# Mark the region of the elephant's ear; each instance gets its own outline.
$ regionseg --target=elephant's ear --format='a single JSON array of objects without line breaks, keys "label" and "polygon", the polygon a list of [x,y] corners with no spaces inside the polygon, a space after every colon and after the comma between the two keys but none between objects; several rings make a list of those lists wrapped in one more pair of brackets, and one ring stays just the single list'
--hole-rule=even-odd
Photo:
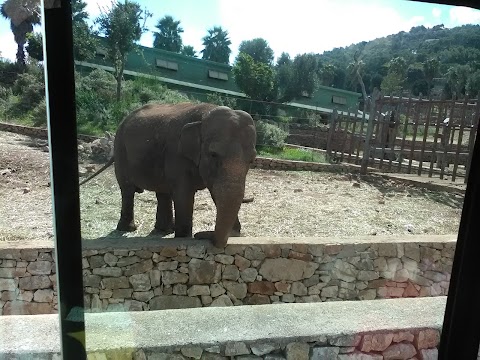
[{"label": "elephant's ear", "polygon": [[190,123],[185,125],[182,129],[178,148],[180,153],[186,157],[191,160],[198,166],[200,160],[201,142],[201,127],[202,121]]}]

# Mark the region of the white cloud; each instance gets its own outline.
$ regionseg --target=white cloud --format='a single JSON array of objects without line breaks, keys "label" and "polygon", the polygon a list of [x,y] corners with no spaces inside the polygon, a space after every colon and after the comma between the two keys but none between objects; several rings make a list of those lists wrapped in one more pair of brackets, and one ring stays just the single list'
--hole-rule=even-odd
[{"label": "white cloud", "polygon": [[440,18],[441,14],[442,14],[442,10],[438,8],[437,9],[436,7],[432,9],[432,15],[436,18]]},{"label": "white cloud", "polygon": [[223,26],[229,31],[232,43],[231,49],[236,51],[241,41],[261,37],[267,40],[277,57],[284,51],[293,56],[300,53],[310,52],[321,53],[326,50],[330,50],[335,47],[343,47],[363,41],[367,41],[402,31],[408,31],[411,27],[419,25],[425,20],[423,16],[414,16],[408,19],[404,18],[386,2],[380,1],[360,2],[353,0],[345,0],[341,1],[333,0],[297,0],[293,3],[286,0],[244,0],[242,2],[223,0],[219,2]]},{"label": "white cloud", "polygon": [[112,4],[110,0],[85,0],[86,5],[87,3],[86,10],[88,13],[90,18],[93,19],[100,15],[102,9],[106,8],[110,8]]},{"label": "white cloud", "polygon": [[451,9],[449,14],[452,27],[453,26],[457,26],[467,24],[480,24],[480,11],[471,8],[463,7],[455,7]]},{"label": "white cloud", "polygon": [[16,58],[17,46],[14,40],[13,33],[10,31],[6,32],[5,32],[0,35],[0,47],[1,57],[8,59],[15,62]]}]

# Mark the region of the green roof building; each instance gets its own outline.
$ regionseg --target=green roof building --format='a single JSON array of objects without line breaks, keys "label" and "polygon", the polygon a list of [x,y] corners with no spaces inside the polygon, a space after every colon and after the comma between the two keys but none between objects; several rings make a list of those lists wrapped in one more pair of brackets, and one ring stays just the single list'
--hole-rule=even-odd
[{"label": "green roof building", "polygon": [[[236,85],[231,70],[231,66],[158,49],[140,46],[140,51],[132,51],[128,56],[124,73],[126,77],[136,76],[152,78],[160,81],[170,88],[178,90],[205,102],[207,92],[248,100],[246,96]],[[358,108],[360,93],[323,86],[319,86],[315,93],[302,97],[282,106],[284,108],[314,110],[326,115],[336,109],[340,111],[354,110]],[[78,70],[85,70],[99,68],[113,72],[112,63],[105,59],[106,52],[104,48],[98,47],[95,58],[87,61],[75,61]]]}]

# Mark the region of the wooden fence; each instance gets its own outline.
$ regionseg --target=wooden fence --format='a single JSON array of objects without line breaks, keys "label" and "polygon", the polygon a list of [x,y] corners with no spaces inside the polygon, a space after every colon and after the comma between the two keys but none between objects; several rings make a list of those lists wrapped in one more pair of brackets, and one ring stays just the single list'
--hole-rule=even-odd
[{"label": "wooden fence", "polygon": [[[327,156],[330,161],[348,162],[362,165],[362,173],[366,172],[367,166],[373,166],[387,172],[415,173],[419,175],[438,176],[442,179],[446,176],[451,176],[452,182],[461,179],[467,181],[480,114],[480,98],[473,100],[465,99],[461,102],[452,100],[437,100],[422,98],[383,96],[378,92],[373,95],[368,113],[351,112],[347,115],[334,112],[331,117],[327,145]],[[342,133],[343,140],[339,145],[337,136],[336,142],[332,141],[337,133]]]}]

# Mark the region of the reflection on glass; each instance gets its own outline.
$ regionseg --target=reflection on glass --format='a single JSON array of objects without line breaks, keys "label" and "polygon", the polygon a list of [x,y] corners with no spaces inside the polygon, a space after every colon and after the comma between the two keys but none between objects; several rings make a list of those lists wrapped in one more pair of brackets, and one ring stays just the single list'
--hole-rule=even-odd
[{"label": "reflection on glass", "polygon": [[[360,353],[374,357],[436,358],[456,239],[478,121],[479,57],[472,44],[479,29],[452,6],[395,2],[380,4],[300,3],[295,7],[263,2],[117,2],[107,5],[77,0],[72,1],[83,256],[84,302],[87,313],[87,349],[98,356],[141,359],[170,354],[179,358],[212,359],[249,355],[264,359],[348,358]],[[52,314],[58,311],[53,252],[49,171],[41,43],[36,9],[23,20],[26,43],[19,42],[17,54],[0,62],[0,177],[2,213],[0,220],[0,281],[2,316]],[[2,6],[6,33],[18,14],[6,3]],[[16,342],[11,338],[0,343],[4,350]],[[17,332],[10,322],[0,332]],[[23,28],[16,24],[11,30],[19,36]],[[351,27],[361,17],[364,26]]]}]

